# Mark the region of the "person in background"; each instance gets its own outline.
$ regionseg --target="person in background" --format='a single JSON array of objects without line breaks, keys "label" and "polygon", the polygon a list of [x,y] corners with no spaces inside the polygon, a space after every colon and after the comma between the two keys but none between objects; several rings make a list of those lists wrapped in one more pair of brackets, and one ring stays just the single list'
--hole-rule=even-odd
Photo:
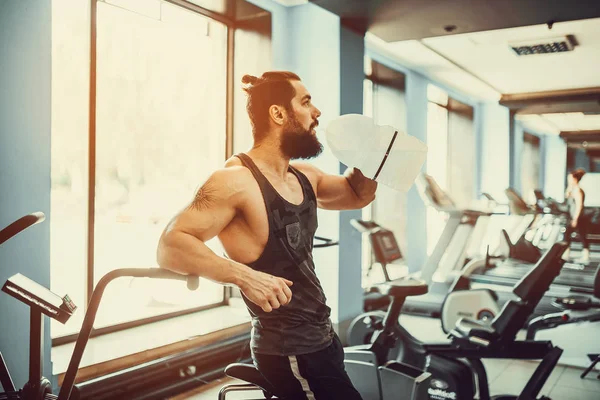
[{"label": "person in background", "polygon": [[[569,173],[568,178],[568,186],[565,195],[565,200],[569,208],[570,219],[565,234],[565,241],[570,244],[571,240],[571,236],[573,232],[578,231],[583,247],[580,258],[575,261],[585,263],[589,263],[589,242],[586,237],[587,231],[587,221],[583,213],[585,200],[585,193],[578,184],[585,174],[585,170],[579,168]],[[562,259],[569,260],[570,254],[570,249],[567,249]]]}]

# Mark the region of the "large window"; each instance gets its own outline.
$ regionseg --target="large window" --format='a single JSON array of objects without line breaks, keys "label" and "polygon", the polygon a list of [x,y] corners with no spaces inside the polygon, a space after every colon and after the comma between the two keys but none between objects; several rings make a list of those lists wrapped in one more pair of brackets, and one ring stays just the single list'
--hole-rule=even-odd
[{"label": "large window", "polygon": [[[405,75],[366,57],[365,62],[366,77],[364,84],[363,115],[371,116],[378,125],[389,125],[401,131],[406,131],[406,125]],[[405,251],[406,247],[406,194],[391,189],[383,185],[379,185],[376,198],[370,207],[366,207],[363,212],[363,219],[371,219],[387,229],[393,231],[400,248]],[[363,243],[363,286],[368,286],[374,283],[383,281],[384,277],[381,268],[374,267],[367,276],[372,259],[369,241],[365,236]],[[405,269],[400,263],[388,266],[388,270],[392,278],[401,275]]]},{"label": "large window", "polygon": [[90,1],[73,2],[66,0],[52,1],[52,86],[51,151],[51,205],[50,216],[51,290],[61,295],[68,294],[78,307],[78,311],[66,326],[51,320],[51,335],[55,337],[77,332],[80,326],[87,301],[86,291],[88,179],[89,107],[90,20]]},{"label": "large window", "polygon": [[[138,267],[156,267],[156,248],[160,234],[170,219],[190,201],[196,190],[232,151],[232,57],[232,24],[209,18],[207,13],[190,3],[159,0],[99,0],[92,11],[90,1],[53,0],[53,20],[51,248],[51,289],[60,294],[68,293],[80,309],[67,325],[52,323],[52,338],[61,341],[70,340],[80,328],[91,290],[106,273],[117,268]],[[186,291],[182,282],[123,278],[109,284],[98,313],[95,333],[125,328],[154,320],[196,311],[224,303],[226,299],[224,287],[203,279],[197,292]],[[270,39],[249,35],[235,35],[247,51],[237,58],[246,59],[253,44],[270,49]],[[255,69],[266,69],[270,59],[253,56]],[[206,244],[219,255],[224,252],[216,238]]]},{"label": "large window", "polygon": [[[427,172],[450,197],[457,207],[466,208],[476,198],[475,183],[476,153],[473,124],[473,108],[452,98],[444,91],[438,87],[430,84],[428,88],[428,107],[427,134],[428,154],[426,164]],[[428,255],[432,252],[443,230],[447,216],[429,207],[427,211],[427,243]]]}]

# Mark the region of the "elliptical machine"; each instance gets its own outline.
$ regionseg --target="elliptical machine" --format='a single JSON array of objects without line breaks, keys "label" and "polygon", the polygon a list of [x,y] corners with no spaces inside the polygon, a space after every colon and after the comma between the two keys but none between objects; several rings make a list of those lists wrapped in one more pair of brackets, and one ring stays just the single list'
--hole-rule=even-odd
[{"label": "elliptical machine", "polygon": [[[404,394],[413,393],[413,399],[420,400],[446,399],[463,400],[508,400],[512,399],[535,400],[562,354],[562,350],[548,341],[515,341],[517,333],[558,274],[563,263],[560,257],[566,248],[566,242],[554,244],[542,257],[531,271],[514,287],[513,292],[518,298],[507,303],[490,324],[465,317],[460,319],[450,334],[451,344],[424,344],[413,337],[397,323],[406,296],[422,294],[423,290],[422,282],[412,280],[406,281],[399,280],[379,285],[380,290],[393,298],[385,317],[383,328],[375,333],[371,344],[346,348],[346,369],[355,386],[364,399],[393,400]],[[482,362],[483,358],[543,359],[519,396],[505,395],[490,397],[486,372]],[[432,376],[413,374],[413,380],[406,379],[407,364],[413,366],[417,372],[423,369]],[[403,350],[397,360],[388,361],[390,351],[395,348],[397,340],[403,342],[399,348]],[[390,369],[405,373],[402,378],[388,374]]]}]

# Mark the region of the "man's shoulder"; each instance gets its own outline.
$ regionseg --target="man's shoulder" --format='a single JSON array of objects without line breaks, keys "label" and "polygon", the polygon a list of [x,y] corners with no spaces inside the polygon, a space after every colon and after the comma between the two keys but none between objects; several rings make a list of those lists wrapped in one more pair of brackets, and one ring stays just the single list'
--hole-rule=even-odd
[{"label": "man's shoulder", "polygon": [[236,180],[242,180],[246,179],[252,175],[248,168],[245,167],[237,157],[232,157],[224,162],[223,167],[214,171],[211,178],[221,181]]},{"label": "man's shoulder", "polygon": [[228,190],[226,191],[232,194],[231,192],[242,192],[248,190],[253,182],[253,177],[251,171],[242,164],[235,156],[226,161],[223,167],[214,171],[210,177],[211,184]]}]

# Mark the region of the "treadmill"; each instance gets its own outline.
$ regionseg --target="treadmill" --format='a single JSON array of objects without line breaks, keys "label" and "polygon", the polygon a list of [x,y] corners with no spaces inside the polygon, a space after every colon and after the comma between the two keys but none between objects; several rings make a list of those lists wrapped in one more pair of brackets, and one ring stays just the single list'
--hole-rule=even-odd
[{"label": "treadmill", "polygon": [[[474,287],[484,287],[495,291],[498,295],[501,304],[511,298],[510,288],[531,270],[537,259],[531,252],[527,257],[521,257],[517,253],[515,241],[503,230],[502,238],[505,243],[506,251],[501,261],[491,263],[489,257],[475,262],[481,262],[480,272],[470,275]],[[594,275],[598,263],[586,265],[571,263],[565,263],[559,275],[554,280],[549,290],[539,304],[534,315],[540,315],[554,311],[552,300],[556,297],[562,297],[577,294],[586,294],[592,292],[594,285]],[[559,211],[554,207],[548,207],[539,197],[539,193],[536,193],[537,203],[535,221],[527,232],[518,239],[524,242],[526,237],[530,241],[529,246],[535,246],[540,254],[562,239],[564,232],[564,219]],[[524,212],[526,204],[514,190],[507,189],[507,196],[511,204],[510,209]],[[532,206],[530,210],[535,210]]]},{"label": "treadmill", "polygon": [[469,244],[476,226],[481,217],[489,216],[493,214],[491,210],[463,209],[458,208],[448,194],[441,189],[433,177],[423,174],[414,182],[424,204],[448,215],[448,219],[440,237],[435,247],[420,271],[410,275],[425,281],[429,285],[428,293],[420,296],[411,296],[406,299],[403,308],[403,313],[438,318],[441,314],[442,305],[455,278],[454,274],[462,269],[465,264]]}]

